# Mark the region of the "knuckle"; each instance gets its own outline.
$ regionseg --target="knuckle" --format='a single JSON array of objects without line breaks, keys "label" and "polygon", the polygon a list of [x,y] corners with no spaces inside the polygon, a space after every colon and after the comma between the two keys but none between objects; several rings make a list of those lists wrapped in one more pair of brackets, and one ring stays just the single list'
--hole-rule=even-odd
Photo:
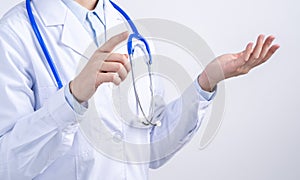
[{"label": "knuckle", "polygon": [[117,75],[115,74],[110,74],[110,79],[109,77],[110,81],[110,82],[114,82],[117,77]]},{"label": "knuckle", "polygon": [[125,64],[126,61],[124,60],[126,59],[125,55],[121,54],[118,54],[119,61],[123,64]]},{"label": "knuckle", "polygon": [[258,59],[260,55],[258,53],[254,55],[253,58],[255,60],[257,60]]},{"label": "knuckle", "polygon": [[123,66],[122,64],[118,63],[116,69],[117,72],[121,71]]},{"label": "knuckle", "polygon": [[120,78],[123,82],[126,78],[127,76],[127,74],[122,74],[124,75],[120,76]]},{"label": "knuckle", "polygon": [[113,78],[112,82],[117,85],[119,85],[120,84],[122,80],[120,78],[117,74],[115,74],[112,76]]}]

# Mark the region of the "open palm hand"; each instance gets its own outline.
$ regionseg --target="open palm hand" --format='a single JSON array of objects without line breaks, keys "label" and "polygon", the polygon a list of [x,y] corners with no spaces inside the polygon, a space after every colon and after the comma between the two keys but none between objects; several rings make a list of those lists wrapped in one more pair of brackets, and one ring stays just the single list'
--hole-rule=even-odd
[{"label": "open palm hand", "polygon": [[216,58],[210,63],[206,67],[203,73],[200,75],[198,80],[200,85],[204,90],[211,91],[215,87],[217,83],[225,79],[246,74],[255,67],[260,65],[270,59],[270,58],[276,51],[279,47],[279,45],[271,45],[275,38],[274,36],[269,36],[265,39],[265,35],[260,35],[257,40],[255,47],[253,49],[253,43],[249,43],[243,51],[238,53],[232,54],[225,54],[220,56]]}]

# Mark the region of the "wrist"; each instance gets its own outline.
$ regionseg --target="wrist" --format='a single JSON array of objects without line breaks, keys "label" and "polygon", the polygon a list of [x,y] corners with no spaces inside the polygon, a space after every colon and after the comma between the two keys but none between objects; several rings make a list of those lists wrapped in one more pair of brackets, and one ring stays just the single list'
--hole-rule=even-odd
[{"label": "wrist", "polygon": [[212,92],[217,84],[217,82],[215,82],[209,79],[209,77],[208,77],[206,72],[204,71],[199,75],[198,80],[198,82],[200,86],[203,90],[208,92]]},{"label": "wrist", "polygon": [[69,90],[70,92],[78,103],[80,103],[80,104],[84,102],[84,101],[79,99],[74,93],[73,81],[72,80],[69,84]]}]

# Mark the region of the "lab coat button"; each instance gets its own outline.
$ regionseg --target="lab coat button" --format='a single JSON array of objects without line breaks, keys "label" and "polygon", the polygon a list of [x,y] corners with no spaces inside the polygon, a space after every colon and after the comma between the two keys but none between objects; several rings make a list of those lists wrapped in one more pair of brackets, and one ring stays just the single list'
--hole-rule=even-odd
[{"label": "lab coat button", "polygon": [[123,136],[121,132],[115,132],[113,136],[113,140],[115,143],[119,143],[123,140]]}]

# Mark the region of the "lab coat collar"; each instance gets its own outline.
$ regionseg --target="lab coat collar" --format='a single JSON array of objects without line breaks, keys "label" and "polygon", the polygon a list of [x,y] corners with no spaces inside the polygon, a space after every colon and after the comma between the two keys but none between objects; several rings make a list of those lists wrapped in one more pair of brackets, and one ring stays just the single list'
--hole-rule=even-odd
[{"label": "lab coat collar", "polygon": [[[69,10],[61,0],[33,0],[33,3],[36,8],[37,12],[41,18],[43,23],[46,27],[53,26],[63,25],[62,33],[61,38],[61,42],[83,56],[88,59],[91,57],[93,51],[97,49],[96,45],[88,33],[80,23],[73,13]],[[87,52],[87,47],[89,49]]]}]

